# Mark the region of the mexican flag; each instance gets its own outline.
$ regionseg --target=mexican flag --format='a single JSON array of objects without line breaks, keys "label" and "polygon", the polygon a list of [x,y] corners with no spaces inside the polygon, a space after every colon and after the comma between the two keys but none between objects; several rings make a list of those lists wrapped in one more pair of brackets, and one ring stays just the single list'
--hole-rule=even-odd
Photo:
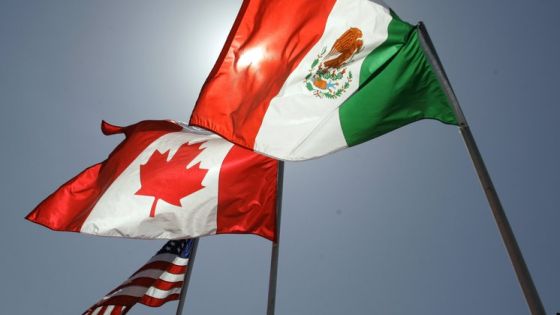
[{"label": "mexican flag", "polygon": [[285,160],[302,160],[318,157],[368,140],[420,119],[435,119],[448,124],[457,124],[453,111],[420,44],[416,28],[398,18],[392,11],[379,1],[357,0],[325,0],[319,1],[297,0],[245,0],[220,56],[202,89],[189,123],[213,131],[230,141],[266,155]]},{"label": "mexican flag", "polygon": [[124,134],[125,138],[105,161],[90,167],[63,185],[35,208],[26,218],[31,221],[54,230],[78,232],[97,235],[152,239],[167,239],[190,238],[206,235],[228,233],[252,233],[274,241],[275,235],[277,176],[278,162],[231,143],[206,131],[193,129],[171,121],[143,121],[127,127],[119,127],[103,122],[102,130],[105,135]]}]

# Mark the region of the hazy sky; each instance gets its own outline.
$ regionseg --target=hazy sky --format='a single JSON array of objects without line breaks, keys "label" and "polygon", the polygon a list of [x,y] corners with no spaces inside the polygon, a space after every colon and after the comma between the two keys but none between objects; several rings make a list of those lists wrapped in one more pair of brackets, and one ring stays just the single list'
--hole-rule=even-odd
[{"label": "hazy sky", "polygon": [[[242,0],[174,1],[106,0],[88,1],[0,0],[0,78],[1,194],[3,218],[0,222],[2,258],[0,297],[3,314],[79,314],[129,276],[161,247],[164,242],[109,238],[54,232],[25,221],[23,217],[53,190],[86,167],[104,159],[121,138],[102,136],[98,128],[101,120],[124,125],[147,119],[171,119],[187,121],[201,86],[216,59]],[[441,314],[529,314],[526,304],[465,148],[456,128],[433,121],[421,121],[359,146],[316,160],[286,164],[277,306],[278,315]],[[560,3],[556,0],[521,1],[387,0],[388,4],[406,21],[425,21],[484,157],[548,314],[560,313],[560,222],[560,135],[557,124],[560,110],[557,94],[560,88],[560,48],[557,19]],[[265,314],[271,243],[255,236],[227,235],[207,237],[201,241],[184,314]],[[175,314],[175,301],[159,309],[137,305],[129,314]]]}]

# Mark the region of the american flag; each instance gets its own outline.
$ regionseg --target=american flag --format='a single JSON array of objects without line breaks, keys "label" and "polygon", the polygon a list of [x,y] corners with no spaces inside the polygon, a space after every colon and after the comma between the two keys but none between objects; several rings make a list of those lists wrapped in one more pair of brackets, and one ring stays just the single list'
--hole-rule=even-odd
[{"label": "american flag", "polygon": [[175,300],[179,299],[181,290],[186,272],[189,259],[194,243],[194,239],[184,240],[168,241],[156,255],[151,258],[148,262],[137,271],[122,284],[110,292],[98,302],[82,314],[85,315],[117,315],[126,314],[137,302],[152,307],[158,307],[169,301]]}]

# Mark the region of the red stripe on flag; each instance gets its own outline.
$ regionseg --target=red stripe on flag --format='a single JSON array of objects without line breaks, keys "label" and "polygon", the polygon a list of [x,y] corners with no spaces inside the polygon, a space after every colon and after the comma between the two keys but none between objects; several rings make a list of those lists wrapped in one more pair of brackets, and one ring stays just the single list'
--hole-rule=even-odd
[{"label": "red stripe on flag", "polygon": [[168,133],[182,130],[181,126],[168,121],[145,121],[126,127],[109,126],[104,122],[102,128],[105,133],[112,134],[122,131],[128,138],[116,148],[105,162],[90,167],[63,185],[35,208],[26,218],[31,221],[54,230],[70,231],[79,232],[83,223],[87,218],[99,198],[118,176],[129,166],[131,162],[155,140]]},{"label": "red stripe on flag", "polygon": [[152,307],[158,307],[169,301],[178,300],[180,295],[176,293],[168,296],[168,297],[161,299],[149,296],[144,295],[141,297],[137,297],[129,296],[125,295],[112,297],[100,303],[96,307],[102,306],[105,308],[111,305],[120,305],[130,307],[137,303],[140,303]]},{"label": "red stripe on flag", "polygon": [[125,296],[127,295],[112,297],[104,301],[96,306],[102,306],[105,308],[111,305],[121,305],[125,306],[130,307],[137,303],[140,303],[152,307],[158,307],[169,301],[178,300],[180,295],[178,294],[172,294],[167,297],[163,299],[161,299],[145,295],[141,297]]},{"label": "red stripe on flag", "polygon": [[328,17],[336,0],[309,1],[305,0],[275,1],[259,0],[245,0],[241,10],[220,57],[202,89],[189,123],[212,130],[231,141],[248,148],[253,148],[255,139],[270,102],[279,92],[287,78],[321,37]]},{"label": "red stripe on flag", "polygon": [[153,287],[154,287],[161,290],[166,290],[166,291],[170,290],[174,288],[181,288],[183,284],[183,281],[175,282],[169,282],[164,280],[158,279],[153,283]]},{"label": "red stripe on flag", "polygon": [[[154,307],[160,306],[168,301],[177,300],[183,284],[184,273],[172,277],[180,281],[173,282],[160,279],[165,272],[167,267],[179,267],[176,265],[164,261],[161,269],[147,268],[153,271],[153,275],[139,277],[134,279],[130,278],[118,287],[109,293],[102,299],[85,311],[83,315],[90,314],[94,311],[99,310],[104,312],[109,307],[113,307],[112,312],[119,312],[117,314],[126,314],[136,303],[140,303]],[[189,256],[192,249],[193,240],[181,240],[179,241],[168,241],[156,255],[152,257],[149,261],[165,258],[174,261],[179,257],[184,262],[186,256]],[[149,294],[160,297],[147,296]],[[175,259],[171,258],[175,255]],[[185,272],[187,268],[183,268]]]},{"label": "red stripe on flag", "polygon": [[169,301],[178,300],[180,296],[180,294],[171,294],[171,295],[167,297],[164,299],[160,299],[145,295],[143,296],[139,302],[139,303],[152,307],[158,307]]},{"label": "red stripe on flag", "polygon": [[96,307],[102,306],[113,305],[121,305],[129,307],[131,307],[137,303],[139,299],[139,297],[130,296],[126,295],[121,295],[123,296],[118,296],[112,297],[97,304]]},{"label": "red stripe on flag", "polygon": [[166,281],[161,279],[157,279],[151,278],[143,277],[141,278],[137,278],[118,287],[111,292],[115,292],[126,287],[133,286],[154,287],[161,290],[170,290],[170,289],[182,287],[183,281],[173,282]]},{"label": "red stripe on flag", "polygon": [[122,313],[122,306],[118,305],[116,306],[115,306],[111,313],[111,315],[121,315]]},{"label": "red stripe on flag", "polygon": [[271,240],[275,240],[276,204],[277,182],[278,162],[274,160],[234,145],[223,161],[219,177],[217,221],[217,234],[230,233],[253,233]]},{"label": "red stripe on flag", "polygon": [[148,264],[139,269],[135,274],[136,274],[142,271],[150,269],[159,269],[174,274],[180,274],[185,272],[186,268],[186,266],[180,266],[173,264],[169,262],[161,261],[157,261]]}]

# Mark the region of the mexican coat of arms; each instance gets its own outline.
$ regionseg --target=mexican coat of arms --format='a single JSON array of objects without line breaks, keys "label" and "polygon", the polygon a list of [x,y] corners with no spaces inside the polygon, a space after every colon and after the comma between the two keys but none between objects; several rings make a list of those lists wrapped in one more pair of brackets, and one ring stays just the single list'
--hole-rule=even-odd
[{"label": "mexican coat of arms", "polygon": [[354,55],[360,51],[363,45],[362,36],[362,32],[359,28],[352,27],[345,32],[337,39],[327,54],[327,47],[323,48],[313,61],[309,70],[309,74],[305,78],[305,87],[316,96],[320,98],[325,98],[334,99],[340,97],[349,88],[353,78],[352,72],[347,69],[347,65]]}]

